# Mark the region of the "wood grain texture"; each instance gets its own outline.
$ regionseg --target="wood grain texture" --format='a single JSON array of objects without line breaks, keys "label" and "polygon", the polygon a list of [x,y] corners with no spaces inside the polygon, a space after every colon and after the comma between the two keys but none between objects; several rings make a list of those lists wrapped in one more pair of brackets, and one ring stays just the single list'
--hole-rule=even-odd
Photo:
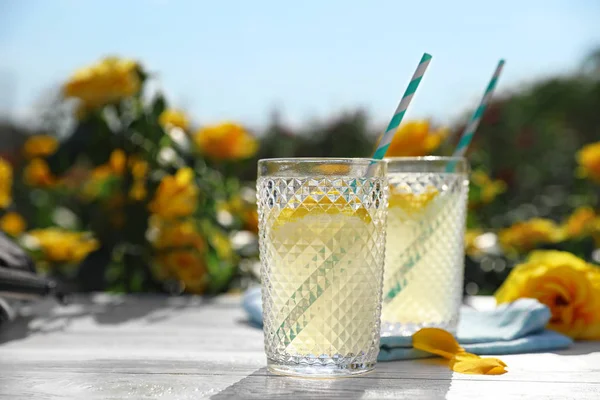
[{"label": "wood grain texture", "polygon": [[[51,301],[43,302],[24,310],[24,316],[0,330],[0,399],[204,399],[272,398],[315,399],[378,399],[382,398],[431,399],[491,398],[508,399],[600,399],[600,343],[592,342],[579,343],[571,349],[554,353],[514,355],[500,357],[509,365],[509,373],[501,376],[472,376],[453,373],[439,360],[402,361],[379,364],[375,372],[361,377],[337,380],[316,380],[294,379],[267,373],[261,331],[249,325],[239,305],[240,297],[226,296],[210,301],[194,298],[166,298],[150,296],[118,296],[96,295],[76,299],[66,307],[59,307]],[[490,299],[472,299],[471,305],[476,308],[486,308]]]}]

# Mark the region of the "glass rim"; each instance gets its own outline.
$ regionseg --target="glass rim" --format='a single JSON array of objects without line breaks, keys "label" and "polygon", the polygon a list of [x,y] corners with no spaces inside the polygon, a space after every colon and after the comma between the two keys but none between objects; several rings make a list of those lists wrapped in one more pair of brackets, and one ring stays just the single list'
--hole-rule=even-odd
[{"label": "glass rim", "polygon": [[293,163],[298,163],[302,162],[307,163],[346,163],[361,164],[370,165],[374,163],[386,163],[386,160],[375,159],[371,158],[351,157],[346,158],[338,157],[291,157],[289,158],[266,158],[258,160],[258,164],[270,163],[274,164]]},{"label": "glass rim", "polygon": [[401,162],[403,161],[416,163],[414,162],[441,162],[445,161],[448,162],[452,161],[461,162],[468,162],[467,158],[462,156],[457,157],[455,156],[412,156],[408,157],[388,157],[384,158],[385,161],[392,162]]}]

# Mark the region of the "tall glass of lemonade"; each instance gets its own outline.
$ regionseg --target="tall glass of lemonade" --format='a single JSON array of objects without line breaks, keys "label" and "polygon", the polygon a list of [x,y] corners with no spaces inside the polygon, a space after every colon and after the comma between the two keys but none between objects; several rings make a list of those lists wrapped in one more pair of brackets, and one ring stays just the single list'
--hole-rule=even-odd
[{"label": "tall glass of lemonade", "polygon": [[438,327],[452,332],[456,330],[462,295],[464,260],[464,236],[468,190],[468,164],[464,158],[423,157],[419,158],[387,158],[390,189],[387,241],[387,247],[382,310],[382,335],[411,335],[422,327]]},{"label": "tall glass of lemonade", "polygon": [[367,372],[374,367],[379,350],[381,297],[383,279],[388,187],[385,162],[371,159],[269,159],[259,161],[257,187],[265,351],[268,359],[268,367],[272,372],[290,375],[321,377],[345,376]]}]

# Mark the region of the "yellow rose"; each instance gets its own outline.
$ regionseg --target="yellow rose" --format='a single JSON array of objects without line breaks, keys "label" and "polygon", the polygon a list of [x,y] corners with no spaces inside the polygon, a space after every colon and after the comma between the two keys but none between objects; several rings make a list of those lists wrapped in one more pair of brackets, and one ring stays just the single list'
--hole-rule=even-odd
[{"label": "yellow rose", "polygon": [[0,157],[0,209],[5,208],[11,204],[12,200],[12,194],[13,172],[11,164],[7,162],[7,161]]},{"label": "yellow rose", "polygon": [[53,154],[58,147],[58,143],[57,139],[51,136],[47,135],[37,135],[27,139],[24,145],[23,152],[26,158],[31,159],[38,157],[46,157]]},{"label": "yellow rose", "polygon": [[71,97],[79,99],[82,102],[84,109],[88,109],[119,101],[124,98],[132,96],[139,92],[141,84],[137,63],[131,60],[120,59],[111,57],[102,60],[98,63],[88,67],[76,71],[75,73],[64,86],[63,91],[65,97]]},{"label": "yellow rose", "polygon": [[0,229],[6,233],[10,235],[15,237],[20,235],[24,231],[26,227],[26,222],[18,213],[14,212],[9,212],[0,218]]},{"label": "yellow rose", "polygon": [[189,126],[189,122],[186,116],[183,112],[176,110],[171,109],[167,109],[160,114],[159,118],[159,122],[164,128],[173,127],[177,127],[181,129],[186,130]]},{"label": "yellow rose", "polygon": [[534,251],[526,262],[515,267],[495,295],[498,304],[515,301],[520,298],[534,298],[549,307],[552,316],[548,327],[576,339],[600,339],[600,272],[598,268],[567,252],[555,251]]},{"label": "yellow rose", "polygon": [[579,207],[571,214],[563,225],[562,229],[563,229],[565,236],[572,238],[581,237],[590,234],[594,231],[597,216],[594,210],[590,207]]},{"label": "yellow rose", "polygon": [[196,210],[198,199],[198,188],[194,181],[194,173],[192,169],[188,168],[183,168],[178,170],[175,176],[170,175],[163,177],[157,189],[151,202],[148,207],[151,213],[155,214],[165,219],[169,219],[189,216]]},{"label": "yellow rose", "polygon": [[447,135],[447,129],[432,130],[429,121],[409,121],[400,126],[394,136],[386,153],[386,157],[418,156],[422,156],[430,154],[439,147],[441,143]]},{"label": "yellow rose", "polygon": [[24,170],[24,179],[27,184],[31,186],[38,187],[49,187],[54,185],[57,181],[55,177],[52,174],[48,165],[45,160],[39,158],[35,158],[27,164]]},{"label": "yellow rose", "polygon": [[508,228],[501,230],[498,236],[501,246],[508,252],[517,253],[521,253],[529,251],[542,244],[553,243],[559,242],[562,238],[561,230],[553,221],[541,218],[535,218],[527,221],[517,223]]},{"label": "yellow rose", "polygon": [[258,141],[240,125],[233,123],[224,123],[219,125],[208,126],[197,131],[193,138],[196,145],[203,154],[207,157],[214,160],[232,160],[245,159],[254,155],[258,149]]},{"label": "yellow rose", "polygon": [[586,145],[576,154],[577,161],[580,165],[579,170],[582,176],[587,177],[593,180],[598,183],[600,183],[600,142],[597,142]]},{"label": "yellow rose", "polygon": [[196,225],[193,221],[189,220],[170,222],[161,220],[157,218],[153,218],[150,223],[159,230],[156,238],[153,242],[154,248],[161,250],[176,248],[182,248],[191,247],[200,252],[204,252],[206,248],[206,243],[204,238],[197,231]]},{"label": "yellow rose", "polygon": [[175,278],[183,285],[185,292],[199,294],[203,293],[208,282],[207,268],[203,255],[193,250],[177,250],[162,254],[157,257],[158,264],[162,267],[163,271],[161,271],[162,278]]},{"label": "yellow rose", "polygon": [[88,237],[85,233],[68,231],[58,228],[35,229],[27,233],[35,240],[36,245],[41,251],[46,261],[61,263],[76,263],[81,261],[91,252],[95,250],[100,246],[97,240]]}]

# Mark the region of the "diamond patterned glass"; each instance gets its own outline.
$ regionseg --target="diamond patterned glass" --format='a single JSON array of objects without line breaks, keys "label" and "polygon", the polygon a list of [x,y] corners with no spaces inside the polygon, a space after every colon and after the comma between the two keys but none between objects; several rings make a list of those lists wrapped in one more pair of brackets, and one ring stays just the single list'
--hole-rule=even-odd
[{"label": "diamond patterned glass", "polygon": [[262,160],[259,164],[259,178],[257,183],[265,350],[267,355],[269,369],[278,373],[306,376],[341,376],[366,372],[374,367],[379,350],[381,297],[385,251],[385,236],[388,184],[385,174],[385,163],[379,161],[370,167],[370,160],[332,160],[299,159],[284,161]]},{"label": "diamond patterned glass", "polygon": [[[468,187],[468,168],[464,159],[438,158],[416,159],[388,159],[390,189],[387,242],[386,268],[384,282],[382,314],[382,335],[411,335],[422,327],[436,327],[455,332],[458,321],[458,314],[462,298],[464,259],[464,236]],[[447,164],[455,161],[454,172],[450,173],[445,171]]]}]

